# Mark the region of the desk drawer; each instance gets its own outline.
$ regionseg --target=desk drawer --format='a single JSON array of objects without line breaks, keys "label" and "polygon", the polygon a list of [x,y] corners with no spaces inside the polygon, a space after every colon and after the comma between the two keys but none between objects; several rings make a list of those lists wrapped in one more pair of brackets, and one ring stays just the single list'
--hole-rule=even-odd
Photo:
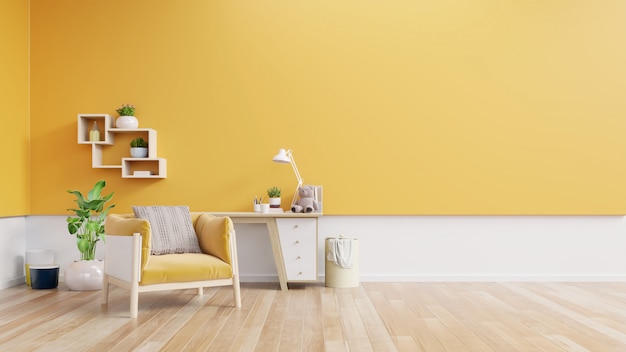
[{"label": "desk drawer", "polygon": [[287,279],[289,281],[317,281],[317,219],[299,218],[297,219],[277,219],[277,223]]}]

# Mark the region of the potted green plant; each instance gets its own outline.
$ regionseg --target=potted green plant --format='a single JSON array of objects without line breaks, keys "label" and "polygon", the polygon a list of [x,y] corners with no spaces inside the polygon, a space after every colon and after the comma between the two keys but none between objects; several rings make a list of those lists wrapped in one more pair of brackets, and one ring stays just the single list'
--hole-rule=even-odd
[{"label": "potted green plant", "polygon": [[80,261],[75,261],[71,263],[66,267],[64,276],[66,285],[72,290],[94,290],[102,288],[102,281],[103,265],[102,261],[95,260],[95,255],[97,242],[105,239],[104,224],[107,214],[116,204],[111,204],[105,207],[106,203],[111,200],[114,194],[102,195],[102,191],[106,184],[105,180],[99,180],[88,193],[86,199],[79,190],[68,190],[67,192],[75,195],[77,208],[66,209],[74,212],[76,216],[68,216],[66,220],[69,233],[76,236],[77,246],[80,252]]},{"label": "potted green plant", "polygon": [[120,116],[134,116],[135,110],[135,109],[134,105],[130,104],[123,104],[120,108],[116,109],[116,113],[117,111]]},{"label": "potted green plant", "polygon": [[144,139],[140,137],[133,139],[130,143],[130,151],[131,157],[138,158],[142,158],[147,157],[148,153],[148,143],[146,143]]},{"label": "potted green plant", "polygon": [[281,202],[281,190],[277,186],[273,186],[267,190],[267,194],[269,198],[270,209],[271,208],[280,208]]},{"label": "potted green plant", "polygon": [[131,104],[124,104],[119,108],[115,111],[120,115],[116,120],[116,127],[123,129],[134,129],[138,127],[138,121],[135,116],[135,106]]}]

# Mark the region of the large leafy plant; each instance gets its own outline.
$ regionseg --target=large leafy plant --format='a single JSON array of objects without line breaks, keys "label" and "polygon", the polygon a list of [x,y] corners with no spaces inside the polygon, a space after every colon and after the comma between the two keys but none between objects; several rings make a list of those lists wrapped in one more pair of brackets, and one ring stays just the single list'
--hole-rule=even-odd
[{"label": "large leafy plant", "polygon": [[81,260],[95,260],[96,243],[100,240],[105,241],[104,222],[109,210],[115,206],[114,204],[108,205],[105,209],[105,204],[113,197],[114,193],[104,196],[102,195],[102,191],[106,184],[105,180],[99,180],[88,193],[86,199],[79,190],[68,190],[67,192],[76,195],[75,201],[78,207],[75,209],[66,209],[74,212],[76,216],[67,216],[68,231],[72,235],[76,235],[78,248],[81,254]]}]

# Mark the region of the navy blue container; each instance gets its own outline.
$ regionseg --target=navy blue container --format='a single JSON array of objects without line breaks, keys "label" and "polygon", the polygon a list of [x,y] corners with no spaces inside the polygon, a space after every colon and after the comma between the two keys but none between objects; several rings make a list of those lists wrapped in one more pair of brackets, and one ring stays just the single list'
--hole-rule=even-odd
[{"label": "navy blue container", "polygon": [[50,289],[57,288],[58,284],[59,270],[59,265],[31,265],[29,269],[30,270],[31,286],[32,289]]}]

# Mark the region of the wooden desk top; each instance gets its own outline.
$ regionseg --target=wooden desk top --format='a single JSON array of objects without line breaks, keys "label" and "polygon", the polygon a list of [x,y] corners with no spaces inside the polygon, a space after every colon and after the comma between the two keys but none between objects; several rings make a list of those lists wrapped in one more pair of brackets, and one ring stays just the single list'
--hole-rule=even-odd
[{"label": "wooden desk top", "polygon": [[262,213],[258,212],[212,212],[208,211],[206,212],[215,215],[227,216],[233,218],[317,218],[323,216],[323,214],[318,212],[308,213],[277,212]]}]

